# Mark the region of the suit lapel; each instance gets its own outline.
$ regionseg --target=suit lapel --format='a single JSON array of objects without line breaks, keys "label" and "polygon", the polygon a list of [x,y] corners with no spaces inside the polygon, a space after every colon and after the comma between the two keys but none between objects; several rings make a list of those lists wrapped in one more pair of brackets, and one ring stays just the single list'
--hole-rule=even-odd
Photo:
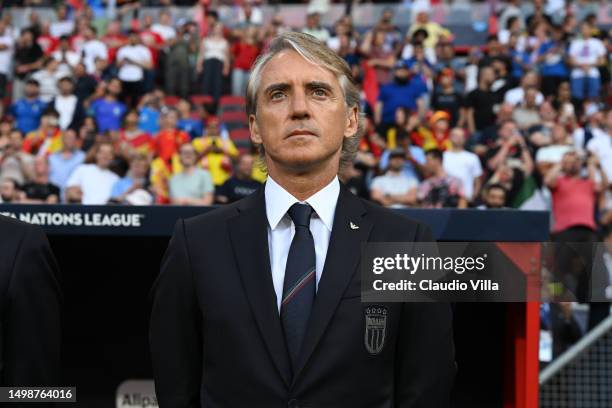
[{"label": "suit lapel", "polygon": [[228,220],[229,230],[232,244],[245,292],[256,321],[269,353],[286,385],[289,386],[291,375],[291,367],[278,312],[270,265],[268,244],[264,189],[262,186],[259,191],[244,199],[238,209],[239,215]]},{"label": "suit lapel", "polygon": [[366,210],[360,200],[356,197],[342,184],[334,217],[334,221],[323,271],[302,347],[301,355],[293,379],[293,384],[303,369],[327,327],[345,291],[355,272],[361,254],[361,243],[367,241],[372,225],[371,221],[365,217]]}]

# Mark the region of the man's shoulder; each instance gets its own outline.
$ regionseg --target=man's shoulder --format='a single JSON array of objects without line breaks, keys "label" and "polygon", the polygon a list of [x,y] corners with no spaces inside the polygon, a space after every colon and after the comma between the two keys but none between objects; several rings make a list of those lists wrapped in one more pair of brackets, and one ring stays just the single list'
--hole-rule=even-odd
[{"label": "man's shoulder", "polygon": [[16,219],[11,217],[0,215],[0,240],[7,245],[3,245],[3,249],[15,247],[15,251],[26,234],[31,236],[36,235],[42,235],[40,227]]}]

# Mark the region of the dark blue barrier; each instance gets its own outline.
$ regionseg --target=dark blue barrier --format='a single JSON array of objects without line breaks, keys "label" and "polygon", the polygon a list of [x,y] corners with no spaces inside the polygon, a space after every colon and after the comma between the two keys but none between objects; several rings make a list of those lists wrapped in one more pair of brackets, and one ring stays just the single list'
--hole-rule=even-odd
[{"label": "dark blue barrier", "polygon": [[[48,234],[58,235],[133,236],[169,236],[177,219],[190,217],[210,211],[213,207],[155,206],[92,206],[70,205],[17,205],[5,204],[0,206],[0,214],[9,215],[27,222],[41,225]],[[545,241],[548,237],[549,214],[541,211],[450,209],[402,209],[397,211],[416,219],[426,222],[432,229],[436,239],[450,241]]]}]

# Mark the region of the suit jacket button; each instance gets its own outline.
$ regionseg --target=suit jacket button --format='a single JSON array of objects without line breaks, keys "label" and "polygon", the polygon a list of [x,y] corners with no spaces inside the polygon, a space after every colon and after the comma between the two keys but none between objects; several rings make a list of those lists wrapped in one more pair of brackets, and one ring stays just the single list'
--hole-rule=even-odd
[{"label": "suit jacket button", "polygon": [[297,399],[292,399],[288,401],[288,408],[299,408],[299,403]]}]

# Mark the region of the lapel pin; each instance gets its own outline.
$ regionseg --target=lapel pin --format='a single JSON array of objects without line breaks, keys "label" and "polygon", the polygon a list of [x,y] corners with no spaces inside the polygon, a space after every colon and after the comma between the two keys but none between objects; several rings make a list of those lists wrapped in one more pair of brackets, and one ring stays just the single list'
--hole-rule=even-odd
[{"label": "lapel pin", "polygon": [[352,230],[356,230],[359,229],[359,226],[355,224],[352,222],[350,222],[350,227]]}]

